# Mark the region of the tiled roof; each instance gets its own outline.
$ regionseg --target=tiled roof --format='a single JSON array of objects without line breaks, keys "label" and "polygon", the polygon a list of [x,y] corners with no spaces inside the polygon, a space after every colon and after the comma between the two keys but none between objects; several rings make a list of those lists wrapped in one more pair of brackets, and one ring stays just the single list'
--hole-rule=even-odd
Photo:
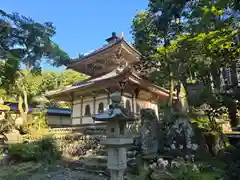
[{"label": "tiled roof", "polygon": [[71,115],[72,112],[71,109],[65,108],[57,108],[53,107],[55,108],[47,107],[46,110],[47,108],[47,113],[50,114],[60,114]]},{"label": "tiled roof", "polygon": [[114,70],[110,72],[99,77],[95,78],[89,78],[89,80],[77,82],[73,83],[72,86],[85,86],[91,84],[93,82],[94,82],[110,78],[117,76],[119,74],[115,71],[117,70]]},{"label": "tiled roof", "polygon": [[46,96],[54,94],[56,94],[67,91],[74,89],[76,89],[80,87],[84,87],[95,83],[96,82],[103,80],[109,79],[117,76],[118,75],[120,74],[116,72],[116,70],[115,70],[111,72],[109,72],[109,73],[99,77],[93,79],[87,80],[89,81],[79,82],[73,83],[72,85],[65,87],[61,89],[50,91],[46,93]]},{"label": "tiled roof", "polygon": [[[87,80],[88,81],[74,83],[71,85],[67,87],[57,90],[48,92],[46,95],[47,96],[55,95],[60,94],[64,92],[68,92],[78,88],[85,87],[91,85],[92,85],[98,82],[103,82],[101,81],[117,77],[118,76],[127,72],[129,72],[130,69],[127,68],[119,72],[116,69],[110,72],[109,73],[96,78]],[[148,89],[150,89],[154,88],[155,90],[160,92],[165,96],[169,91],[161,87],[155,85],[150,82],[145,80],[141,78],[136,74],[133,72],[132,71],[132,76],[133,76],[139,80],[143,82],[143,81],[147,83],[149,85]],[[132,80],[132,78],[129,79]],[[135,83],[135,80],[134,81]]]},{"label": "tiled roof", "polygon": [[105,50],[113,46],[114,45],[123,41],[123,38],[118,39],[117,41],[110,43],[106,44],[99,48],[88,53],[82,57],[81,58],[77,58],[77,59],[73,61],[69,64],[67,65],[70,65],[83,60],[90,57],[91,56],[92,56]]},{"label": "tiled roof", "polygon": [[119,43],[124,42],[138,54],[140,55],[140,52],[136,50],[133,46],[124,40],[124,38],[121,38],[117,39],[117,40],[110,43],[106,44],[99,48],[88,53],[85,53],[87,54],[83,56],[74,60],[67,65],[67,66],[71,66],[73,64],[77,62],[82,61],[98,53],[102,52],[107,49]]}]

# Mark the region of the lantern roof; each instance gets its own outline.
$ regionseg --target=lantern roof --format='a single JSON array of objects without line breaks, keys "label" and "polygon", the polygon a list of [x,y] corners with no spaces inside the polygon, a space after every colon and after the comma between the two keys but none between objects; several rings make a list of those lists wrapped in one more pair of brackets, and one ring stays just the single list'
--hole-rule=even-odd
[{"label": "lantern roof", "polygon": [[134,121],[135,119],[134,117],[127,115],[129,114],[127,110],[128,109],[125,109],[121,103],[121,93],[117,92],[113,94],[110,97],[112,101],[112,104],[110,104],[108,109],[107,109],[102,113],[94,115],[91,117],[96,121],[110,121],[114,120],[123,121]]}]

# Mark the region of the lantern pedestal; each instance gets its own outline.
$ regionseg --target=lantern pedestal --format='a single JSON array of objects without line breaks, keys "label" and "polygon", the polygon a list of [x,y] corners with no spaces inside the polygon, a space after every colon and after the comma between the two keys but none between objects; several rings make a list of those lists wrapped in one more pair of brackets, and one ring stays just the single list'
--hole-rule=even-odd
[{"label": "lantern pedestal", "polygon": [[124,175],[124,171],[127,167],[127,153],[126,146],[130,145],[133,143],[133,139],[128,137],[126,137],[126,125],[127,121],[133,121],[134,119],[133,117],[129,117],[126,109],[123,108],[120,102],[121,102],[121,93],[116,93],[112,95],[111,96],[112,103],[109,109],[100,114],[94,115],[93,118],[96,121],[103,121],[107,122],[107,135],[106,137],[101,139],[100,142],[102,145],[106,145],[108,148],[108,153],[107,166],[110,171],[111,176],[111,180],[123,180]]}]

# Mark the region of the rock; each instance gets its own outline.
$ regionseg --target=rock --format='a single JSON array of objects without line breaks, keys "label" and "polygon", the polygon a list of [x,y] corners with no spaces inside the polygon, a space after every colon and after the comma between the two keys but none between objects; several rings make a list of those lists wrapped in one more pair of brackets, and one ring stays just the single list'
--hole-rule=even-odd
[{"label": "rock", "polygon": [[173,180],[174,178],[170,173],[164,170],[160,170],[152,172],[151,176],[152,180]]},{"label": "rock", "polygon": [[[188,119],[183,117],[179,117],[169,131],[167,135],[167,142],[169,145],[170,150],[169,151],[174,157],[178,156],[183,157],[186,155],[198,155],[202,154],[207,153],[206,147],[205,149],[206,142],[205,138],[201,129],[196,126],[195,124],[191,124]],[[188,158],[189,160],[193,158]]]},{"label": "rock", "polygon": [[18,130],[13,129],[11,132],[7,133],[5,133],[6,138],[7,136],[8,142],[9,144],[22,143],[23,139],[22,141],[22,137]]}]

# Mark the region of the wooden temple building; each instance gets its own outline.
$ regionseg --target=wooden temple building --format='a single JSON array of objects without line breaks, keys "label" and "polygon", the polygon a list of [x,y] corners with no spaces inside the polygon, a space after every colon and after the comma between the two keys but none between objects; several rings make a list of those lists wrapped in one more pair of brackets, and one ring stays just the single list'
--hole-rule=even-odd
[{"label": "wooden temple building", "polygon": [[93,120],[91,116],[93,114],[101,113],[110,103],[110,99],[109,95],[114,92],[118,91],[122,93],[122,102],[132,115],[139,116],[141,108],[153,108],[158,116],[158,109],[157,102],[168,98],[169,94],[167,90],[157,86],[145,79],[142,75],[150,70],[141,68],[141,54],[128,43],[121,36],[117,36],[114,32],[110,38],[106,39],[107,43],[102,47],[96,50],[74,60],[67,64],[67,68],[71,69],[89,76],[87,80],[80,82],[73,83],[73,84],[57,90],[47,92],[45,97],[63,101],[71,101],[72,105],[71,125],[91,124],[98,123]]}]

